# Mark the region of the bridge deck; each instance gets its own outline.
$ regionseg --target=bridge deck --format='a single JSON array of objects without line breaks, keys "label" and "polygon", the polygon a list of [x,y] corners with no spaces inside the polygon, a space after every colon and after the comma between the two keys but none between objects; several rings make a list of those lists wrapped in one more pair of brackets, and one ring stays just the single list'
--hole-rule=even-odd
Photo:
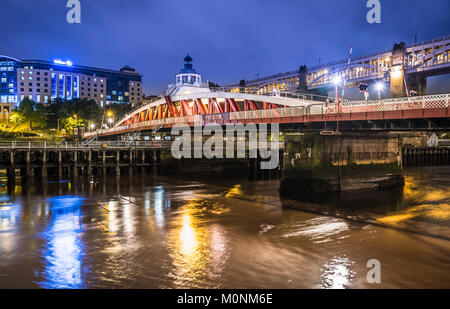
[{"label": "bridge deck", "polygon": [[197,125],[204,125],[214,123],[223,125],[237,123],[307,123],[331,121],[343,121],[413,119],[450,118],[449,94],[438,95],[369,101],[346,102],[338,104],[332,103],[315,103],[303,106],[299,106],[223,113],[184,116],[144,121],[118,126],[110,129],[87,133],[86,137],[121,134],[138,130],[150,130],[156,126],[167,128],[180,124]]}]

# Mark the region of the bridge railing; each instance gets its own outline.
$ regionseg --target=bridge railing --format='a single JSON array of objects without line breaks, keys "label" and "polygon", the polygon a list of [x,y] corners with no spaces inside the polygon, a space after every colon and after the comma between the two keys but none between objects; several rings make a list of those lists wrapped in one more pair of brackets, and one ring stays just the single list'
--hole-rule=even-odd
[{"label": "bridge railing", "polygon": [[89,149],[97,149],[101,148],[105,149],[110,148],[135,148],[154,149],[165,148],[170,147],[171,143],[170,141],[135,141],[131,142],[123,141],[100,141],[92,142],[87,145],[80,142],[63,142],[59,143],[37,142],[32,142],[13,141],[9,142],[0,142],[0,150],[3,149],[29,150],[36,149],[59,150],[70,149],[78,149],[82,150]]}]

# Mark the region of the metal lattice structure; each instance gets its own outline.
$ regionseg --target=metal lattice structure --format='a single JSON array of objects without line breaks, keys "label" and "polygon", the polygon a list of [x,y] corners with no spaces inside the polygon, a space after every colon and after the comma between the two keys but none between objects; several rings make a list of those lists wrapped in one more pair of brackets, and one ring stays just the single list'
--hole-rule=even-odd
[{"label": "metal lattice structure", "polygon": [[382,100],[362,101],[346,101],[341,103],[321,102],[296,98],[264,96],[231,93],[227,92],[214,92],[212,93],[201,93],[179,97],[172,97],[166,96],[163,100],[157,101],[142,107],[120,120],[113,128],[86,133],[84,137],[124,134],[137,131],[151,131],[155,128],[169,128],[176,125],[185,124],[192,126],[197,125],[204,125],[214,123],[222,125],[237,123],[307,123],[333,121],[383,120],[396,119],[415,119],[450,118],[449,94],[409,97]]}]

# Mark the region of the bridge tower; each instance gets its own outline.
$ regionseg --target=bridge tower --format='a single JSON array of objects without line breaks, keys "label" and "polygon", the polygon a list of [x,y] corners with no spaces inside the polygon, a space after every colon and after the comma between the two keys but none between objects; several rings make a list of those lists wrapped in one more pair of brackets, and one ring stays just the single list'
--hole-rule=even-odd
[{"label": "bridge tower", "polygon": [[406,75],[404,69],[406,48],[403,42],[399,44],[395,44],[393,49],[392,56],[392,63],[390,75],[390,87],[391,97],[394,98],[400,97],[409,96],[411,90],[415,91],[419,95],[426,95],[427,77],[424,72],[419,72],[413,73]]},{"label": "bridge tower", "polygon": [[406,92],[404,81],[405,76],[403,75],[405,74],[403,66],[404,62],[405,48],[405,43],[401,42],[403,43],[398,44],[394,44],[392,55],[392,62],[390,76],[390,94],[392,98],[403,97],[405,96]]},{"label": "bridge tower", "polygon": [[303,65],[299,67],[299,84],[298,88],[299,92],[304,93],[306,93],[308,89],[307,82],[307,66],[305,65]]},{"label": "bridge tower", "polygon": [[201,92],[210,92],[208,85],[206,83],[202,83],[202,78],[200,74],[196,72],[192,64],[193,60],[189,54],[184,58],[184,66],[176,76],[176,83],[169,85],[169,88],[167,92],[168,95],[179,95],[196,93]]}]

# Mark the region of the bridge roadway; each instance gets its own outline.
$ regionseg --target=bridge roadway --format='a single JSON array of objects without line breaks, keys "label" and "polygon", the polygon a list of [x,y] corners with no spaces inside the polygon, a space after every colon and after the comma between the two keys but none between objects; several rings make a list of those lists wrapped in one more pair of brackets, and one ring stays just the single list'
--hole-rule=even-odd
[{"label": "bridge roadway", "polygon": [[304,124],[308,125],[329,122],[354,122],[363,121],[367,122],[381,120],[393,121],[398,120],[432,120],[441,119],[448,120],[450,116],[450,109],[449,104],[450,94],[406,97],[401,98],[365,101],[345,101],[341,103],[331,103],[281,97],[228,93],[201,93],[180,97],[168,97],[153,102],[134,111],[122,119],[113,128],[84,133],[86,137],[116,135],[145,130],[156,130],[160,128],[169,128],[178,124],[198,125],[202,126],[214,123],[224,125],[238,123],[246,124],[253,123]]}]

